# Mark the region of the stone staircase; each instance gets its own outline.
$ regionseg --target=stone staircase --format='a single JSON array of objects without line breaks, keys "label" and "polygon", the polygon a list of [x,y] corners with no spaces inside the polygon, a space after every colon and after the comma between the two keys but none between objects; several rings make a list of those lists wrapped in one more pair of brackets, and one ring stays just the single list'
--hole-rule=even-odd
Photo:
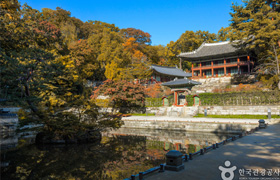
[{"label": "stone staircase", "polygon": [[198,106],[188,106],[180,107],[172,106],[170,107],[165,107],[151,108],[147,108],[147,110],[149,113],[153,113],[157,116],[161,116],[176,117],[192,117],[198,114]]}]

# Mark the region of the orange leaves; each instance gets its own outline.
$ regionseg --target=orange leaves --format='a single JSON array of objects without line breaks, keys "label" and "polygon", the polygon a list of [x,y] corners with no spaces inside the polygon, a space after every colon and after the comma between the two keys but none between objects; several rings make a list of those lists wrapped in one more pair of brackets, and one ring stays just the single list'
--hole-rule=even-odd
[{"label": "orange leaves", "polygon": [[135,38],[131,37],[132,38],[127,39],[125,43],[123,43],[123,47],[124,45],[125,50],[130,51],[134,50],[138,48],[139,44],[137,43]]},{"label": "orange leaves", "polygon": [[135,38],[131,37],[124,43],[123,44],[123,45],[126,51],[130,52],[132,54],[132,58],[139,60],[146,59],[146,57],[140,50],[140,48],[139,43],[137,43]]},{"label": "orange leaves", "polygon": [[99,86],[97,90],[94,91],[94,98],[97,98],[98,95],[110,96],[110,102],[112,102],[113,106],[116,107],[133,107],[140,106],[140,107],[144,105],[143,102],[145,98],[144,90],[143,86],[139,84],[135,84],[131,82],[123,80],[121,81],[105,80],[107,81],[104,81],[103,85]]},{"label": "orange leaves", "polygon": [[151,42],[151,35],[148,33],[141,31],[143,30],[132,28],[126,28],[128,29],[123,29],[122,31],[126,38],[134,38],[136,42],[142,45],[143,44],[150,44]]},{"label": "orange leaves", "polygon": [[164,91],[164,95],[169,95],[173,94],[173,93],[170,88],[166,88]]},{"label": "orange leaves", "polygon": [[157,83],[152,85],[151,85],[146,88],[145,90],[145,94],[150,97],[155,98],[160,97],[162,93],[161,86],[160,84],[162,83]]},{"label": "orange leaves", "polygon": [[167,59],[165,59],[161,57],[160,58],[158,64],[158,65],[165,66],[167,63]]},{"label": "orange leaves", "polygon": [[244,84],[240,83],[237,87],[233,87],[221,89],[214,89],[213,92],[216,93],[231,92],[245,92],[259,90],[259,87],[256,85],[248,84]]},{"label": "orange leaves", "polygon": [[136,49],[133,55],[134,58],[141,59],[145,57],[146,57],[141,51],[137,50]]}]

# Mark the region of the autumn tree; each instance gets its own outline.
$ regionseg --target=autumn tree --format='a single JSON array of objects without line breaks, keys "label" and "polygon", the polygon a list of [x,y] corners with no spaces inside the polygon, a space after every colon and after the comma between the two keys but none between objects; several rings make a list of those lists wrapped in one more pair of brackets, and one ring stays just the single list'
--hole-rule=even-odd
[{"label": "autumn tree", "polygon": [[131,64],[131,58],[128,54],[128,52],[124,50],[123,44],[125,41],[119,31],[119,28],[111,24],[100,22],[99,21],[94,23],[94,28],[93,33],[89,37],[87,41],[90,47],[95,51],[96,57],[91,57],[96,60],[96,65],[100,75],[99,80],[105,80],[106,78],[111,79],[125,79],[126,74],[125,69],[127,65]]},{"label": "autumn tree", "polygon": [[80,77],[85,80],[92,80],[90,81],[99,80],[103,78],[104,78],[103,73],[100,68],[100,66],[98,62],[97,61],[97,56],[98,56],[94,48],[90,46],[90,45],[87,40],[79,40],[69,45],[70,55],[71,59],[74,61],[74,65],[76,68],[78,72]]},{"label": "autumn tree", "polygon": [[[244,5],[232,5],[233,12],[231,14],[232,17],[231,22],[231,26],[233,30],[231,34],[231,41],[235,41],[236,45],[248,51],[253,50],[255,51],[258,57],[260,66],[257,66],[257,72],[268,74],[277,81],[280,90],[279,74],[280,75],[279,65],[280,49],[280,39],[279,41],[280,33],[280,2],[273,0],[269,1],[255,0],[248,0],[244,1]],[[278,78],[273,77],[277,76]]]},{"label": "autumn tree", "polygon": [[186,52],[193,51],[199,47],[203,42],[207,42],[208,43],[213,42],[216,40],[216,36],[214,33],[210,33],[207,31],[200,31],[200,30],[195,32],[191,31],[187,31],[181,35],[179,39],[176,42],[172,41],[168,44],[167,45],[166,50],[166,54],[165,54],[168,59],[170,65],[179,65],[180,68],[189,69],[191,68],[190,63],[182,62],[181,61],[177,56],[178,55],[182,52]]},{"label": "autumn tree", "polygon": [[158,46],[153,45],[155,46],[147,46],[143,49],[143,53],[147,55],[147,57],[151,62],[153,64],[162,65],[164,65],[162,66],[167,65],[167,58],[165,56],[165,51],[166,47],[161,45],[156,45]]},{"label": "autumn tree", "polygon": [[94,96],[93,97],[94,99],[98,97],[100,95],[109,96],[110,98],[110,102],[115,110],[117,110],[122,113],[126,113],[132,111],[134,111],[142,107],[144,107],[145,103],[145,98],[144,87],[138,83],[133,83],[128,81],[122,80],[120,81],[106,80],[103,85],[99,86],[94,92]]},{"label": "autumn tree", "polygon": [[131,28],[126,28],[128,29],[123,29],[122,28],[121,33],[123,33],[126,39],[133,38],[135,39],[135,42],[139,43],[141,45],[150,45],[151,43],[151,36],[150,34],[139,29]]},{"label": "autumn tree", "polygon": [[[0,43],[0,73],[1,81],[0,85],[1,97],[15,105],[19,105],[27,111],[22,111],[20,118],[20,124],[31,123],[45,124],[38,130],[47,132],[59,138],[66,138],[73,137],[78,132],[86,131],[92,129],[104,129],[108,127],[117,127],[120,121],[117,119],[107,118],[106,115],[102,115],[104,121],[100,121],[100,116],[94,103],[89,99],[91,90],[84,86],[84,80],[76,65],[76,60],[67,54],[68,53],[59,47],[63,46],[68,47],[64,40],[66,38],[56,24],[50,20],[41,18],[40,12],[26,5],[21,8],[15,0],[10,5],[10,1],[1,2],[1,12],[4,16],[0,16],[1,20],[1,29],[8,34],[1,36]],[[57,20],[62,22],[70,17],[66,14]]]},{"label": "autumn tree", "polygon": [[149,76],[149,69],[151,64],[149,59],[147,57],[142,51],[142,48],[135,38],[131,37],[132,38],[127,39],[125,43],[123,44],[124,50],[130,53],[131,59],[131,64],[126,68],[128,68],[128,72],[130,76],[130,79],[136,79],[134,78],[143,79]]},{"label": "autumn tree", "polygon": [[225,28],[223,27],[218,31],[217,36],[217,41],[229,41],[230,39],[231,27],[227,27]]}]

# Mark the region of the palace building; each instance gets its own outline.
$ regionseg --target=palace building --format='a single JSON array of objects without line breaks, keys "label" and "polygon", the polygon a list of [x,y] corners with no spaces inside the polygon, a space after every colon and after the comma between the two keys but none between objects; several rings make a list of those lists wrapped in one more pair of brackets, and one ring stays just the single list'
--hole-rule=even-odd
[{"label": "palace building", "polygon": [[178,55],[179,58],[192,62],[192,79],[201,78],[216,77],[220,77],[231,76],[234,74],[250,74],[254,66],[255,58],[251,57],[249,53],[243,51],[233,46],[228,40],[224,42],[210,43],[203,43],[196,51],[182,53]]},{"label": "palace building", "polygon": [[181,78],[190,77],[193,75],[190,73],[186,73],[186,72],[182,70],[177,67],[171,67],[155,65],[151,65],[152,74],[151,79],[151,83],[158,82],[167,82],[175,79],[176,78]]}]

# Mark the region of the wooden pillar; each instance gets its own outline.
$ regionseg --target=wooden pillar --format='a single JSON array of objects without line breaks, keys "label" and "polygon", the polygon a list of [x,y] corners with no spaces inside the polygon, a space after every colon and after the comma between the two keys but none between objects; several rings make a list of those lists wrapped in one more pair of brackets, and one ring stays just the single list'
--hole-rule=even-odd
[{"label": "wooden pillar", "polygon": [[248,73],[250,74],[250,56],[247,56],[248,69]]},{"label": "wooden pillar", "polygon": [[224,75],[226,76],[227,75],[226,68],[226,59],[224,59]]},{"label": "wooden pillar", "polygon": [[192,62],[192,77],[194,77],[194,69],[193,71],[194,66]]},{"label": "wooden pillar", "polygon": [[200,61],[200,78],[202,75],[202,70],[201,66],[202,66]]},{"label": "wooden pillar", "polygon": [[211,61],[211,65],[212,77],[214,76],[214,70],[213,65],[213,61]]},{"label": "wooden pillar", "polygon": [[178,105],[177,102],[178,104],[177,100],[178,102],[177,91],[174,91],[175,104],[176,105]]},{"label": "wooden pillar", "polygon": [[179,58],[180,60],[179,68],[182,69],[182,58]]},{"label": "wooden pillar", "polygon": [[239,56],[237,59],[238,72],[239,75],[240,73],[240,63],[239,65],[240,61]]}]

